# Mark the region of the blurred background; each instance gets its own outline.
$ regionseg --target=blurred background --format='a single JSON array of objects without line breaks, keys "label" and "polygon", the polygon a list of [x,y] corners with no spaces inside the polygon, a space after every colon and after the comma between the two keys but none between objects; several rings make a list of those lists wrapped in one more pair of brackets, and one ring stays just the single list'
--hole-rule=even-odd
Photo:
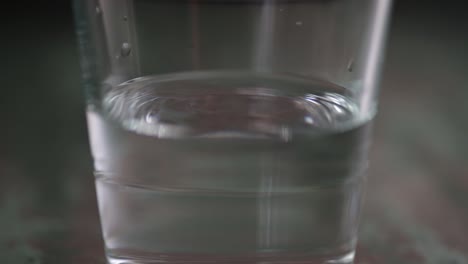
[{"label": "blurred background", "polygon": [[[364,216],[362,220],[359,250],[357,264],[376,263],[468,264],[468,125],[468,37],[468,18],[463,1],[412,1],[396,0],[389,38],[380,99],[379,115],[376,120],[369,182]],[[103,251],[95,199],[91,160],[88,147],[77,48],[73,26],[73,18],[70,1],[65,0],[31,1],[17,1],[9,9],[0,28],[3,37],[0,43],[1,50],[0,137],[0,259],[2,263],[14,264],[19,263],[104,263]]]}]

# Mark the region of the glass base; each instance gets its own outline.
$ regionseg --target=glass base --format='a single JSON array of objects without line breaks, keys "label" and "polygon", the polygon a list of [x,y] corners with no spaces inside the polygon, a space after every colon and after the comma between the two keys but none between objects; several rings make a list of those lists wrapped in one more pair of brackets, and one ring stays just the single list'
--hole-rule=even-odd
[{"label": "glass base", "polygon": [[163,254],[145,255],[121,255],[117,256],[108,254],[107,257],[108,264],[159,264],[163,263],[178,264],[237,264],[354,264],[355,250],[343,254],[325,255],[290,256],[286,255],[264,256],[231,257],[215,256],[217,257],[198,255]]}]

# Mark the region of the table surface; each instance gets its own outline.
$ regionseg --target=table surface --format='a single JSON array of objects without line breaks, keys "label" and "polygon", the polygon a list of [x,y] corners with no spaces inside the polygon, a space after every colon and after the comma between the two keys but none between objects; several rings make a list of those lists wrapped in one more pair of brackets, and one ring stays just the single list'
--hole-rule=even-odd
[{"label": "table surface", "polygon": [[[460,52],[467,44],[467,39],[449,25],[441,25],[428,19],[410,23],[402,16],[394,21],[389,41],[385,71],[383,76],[380,109],[375,125],[374,142],[371,153],[371,167],[364,212],[361,223],[357,263],[408,264],[418,263],[437,264],[468,264],[468,139],[467,107],[465,100],[468,96],[467,82],[468,57]],[[88,150],[74,36],[71,30],[52,30],[45,36],[33,32],[30,37],[37,40],[34,51],[30,49],[30,43],[23,38],[8,44],[11,51],[4,54],[13,65],[4,86],[16,88],[5,92],[0,102],[0,120],[6,120],[8,129],[0,129],[0,258],[2,263],[99,264],[105,263],[95,198],[90,156]]]}]

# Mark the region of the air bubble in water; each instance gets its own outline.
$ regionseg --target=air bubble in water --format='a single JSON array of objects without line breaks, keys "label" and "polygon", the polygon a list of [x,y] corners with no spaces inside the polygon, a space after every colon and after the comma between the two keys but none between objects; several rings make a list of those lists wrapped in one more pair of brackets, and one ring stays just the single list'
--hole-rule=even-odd
[{"label": "air bubble in water", "polygon": [[124,42],[121,47],[120,54],[122,57],[126,57],[130,55],[131,51],[131,45],[129,43],[125,42]]}]

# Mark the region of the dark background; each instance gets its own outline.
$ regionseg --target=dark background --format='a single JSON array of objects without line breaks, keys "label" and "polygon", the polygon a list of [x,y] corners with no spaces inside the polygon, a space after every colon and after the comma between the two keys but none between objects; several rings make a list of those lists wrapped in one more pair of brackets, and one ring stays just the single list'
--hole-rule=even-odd
[{"label": "dark background", "polygon": [[[400,0],[395,3],[382,84],[380,111],[376,121],[367,199],[361,229],[358,264],[376,263],[468,264],[468,136],[468,14],[462,1],[422,1]],[[84,109],[72,12],[69,0],[17,1],[11,6],[2,8],[0,55],[0,205],[0,263],[104,263],[94,192],[91,161],[88,150]]]}]

